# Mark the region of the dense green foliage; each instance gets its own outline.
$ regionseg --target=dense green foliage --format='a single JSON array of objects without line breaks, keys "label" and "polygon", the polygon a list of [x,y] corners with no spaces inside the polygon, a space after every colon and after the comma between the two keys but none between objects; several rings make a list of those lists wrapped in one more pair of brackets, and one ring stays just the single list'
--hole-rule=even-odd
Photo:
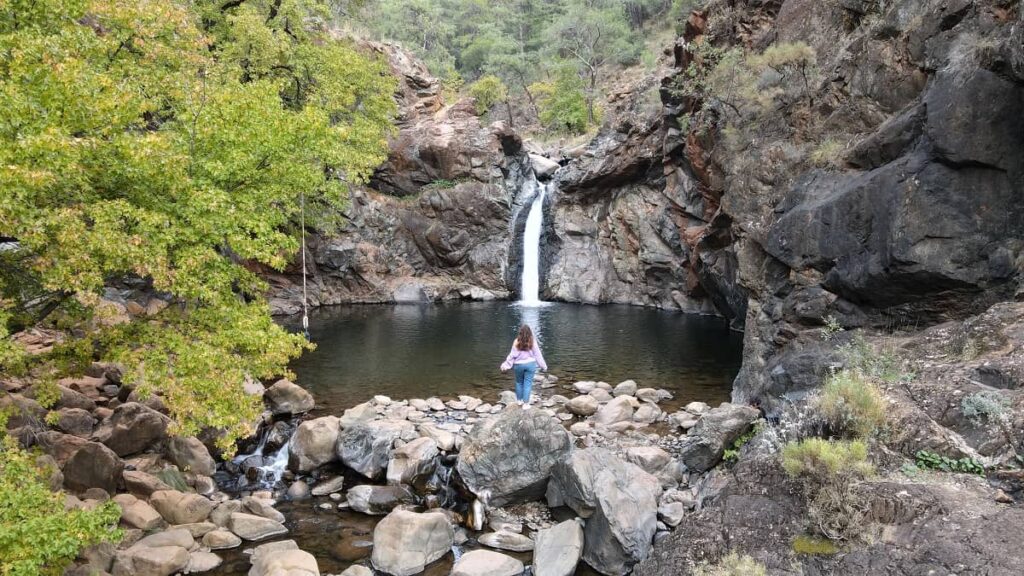
[{"label": "dense green foliage", "polygon": [[554,132],[562,132],[579,134],[585,132],[591,120],[582,80],[572,69],[564,67],[554,75],[553,81],[533,83],[529,87],[537,105],[539,122],[547,129]]},{"label": "dense green foliage", "polygon": [[14,439],[2,433],[6,419],[0,416],[0,576],[59,575],[70,561],[74,559],[82,547],[100,542],[120,540],[121,534],[116,528],[120,515],[120,510],[115,503],[109,501],[91,510],[74,509],[65,511],[63,494],[49,490],[48,478],[51,471],[40,467],[33,456],[20,448]]},{"label": "dense green foliage", "polygon": [[508,89],[501,79],[493,75],[485,75],[475,82],[469,87],[469,93],[475,100],[476,109],[478,114],[483,114],[490,110],[494,105],[500,102],[504,102],[508,96]]},{"label": "dense green foliage", "polygon": [[[635,64],[641,60],[645,31],[657,27],[669,29],[672,21],[694,6],[690,0],[494,0],[364,0],[344,10],[347,19],[367,29],[372,36],[397,42],[414,51],[426,62],[433,73],[444,78],[460,78],[472,82],[484,76],[497,76],[508,86],[510,99],[518,101],[526,113],[539,117],[545,112],[532,85],[558,88],[560,98],[553,103],[549,94],[545,126],[553,130],[581,131],[599,121],[596,105],[602,83],[614,66]],[[561,71],[568,67],[580,81],[570,83],[559,79]],[[577,101],[582,102],[583,126],[576,116]],[[572,101],[572,111],[567,111],[568,101]]]},{"label": "dense green foliage", "polygon": [[[125,364],[125,380],[147,392],[161,393],[176,420],[176,432],[193,433],[208,425],[226,431],[221,444],[229,450],[236,435],[246,433],[260,411],[259,401],[242,393],[244,377],[270,377],[284,372],[287,361],[302,351],[306,342],[273,324],[261,296],[265,284],[242,263],[247,261],[281,269],[298,248],[297,216],[302,195],[313,216],[335,213],[344,200],[347,183],[364,180],[384,158],[392,119],[394,82],[383,63],[367,58],[348,43],[334,39],[326,27],[331,11],[319,0],[223,2],[170,0],[0,0],[0,190],[0,230],[20,244],[3,256],[17,262],[0,273],[0,332],[44,322],[63,322],[81,337],[71,352],[80,360],[101,359]],[[102,298],[106,285],[125,278],[140,280],[172,305],[131,320]],[[32,370],[37,377],[51,376],[76,363],[56,363],[51,355],[26,363],[8,339],[0,349],[2,370]]]}]

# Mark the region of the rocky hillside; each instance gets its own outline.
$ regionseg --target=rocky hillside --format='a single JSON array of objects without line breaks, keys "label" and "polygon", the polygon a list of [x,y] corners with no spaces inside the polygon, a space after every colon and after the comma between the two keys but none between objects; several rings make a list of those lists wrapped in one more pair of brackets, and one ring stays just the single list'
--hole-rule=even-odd
[{"label": "rocky hillside", "polygon": [[[389,159],[380,167],[368,186],[354,189],[343,229],[336,234],[311,234],[307,257],[310,276],[310,304],[314,306],[353,302],[388,302],[463,299],[492,299],[509,297],[504,277],[509,254],[509,224],[514,208],[514,193],[521,185],[529,166],[519,138],[500,123],[484,127],[468,99],[446,106],[438,80],[428,74],[425,66],[396,45],[370,43],[368,47],[385,57],[401,81],[396,98],[401,109]],[[298,259],[284,274],[269,274],[272,286],[271,305],[277,313],[295,313],[301,307],[301,266]]]}]

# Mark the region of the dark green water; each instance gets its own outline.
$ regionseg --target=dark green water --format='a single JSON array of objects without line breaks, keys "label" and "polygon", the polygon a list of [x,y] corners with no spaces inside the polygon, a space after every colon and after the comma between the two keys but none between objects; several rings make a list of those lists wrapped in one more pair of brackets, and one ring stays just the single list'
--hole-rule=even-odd
[{"label": "dark green water", "polygon": [[[501,390],[511,389],[511,377],[498,370],[522,321],[534,326],[550,369],[566,385],[578,380],[602,380],[613,384],[632,378],[642,387],[664,388],[676,394],[672,405],[697,400],[715,403],[727,400],[740,363],[743,335],[730,331],[723,319],[620,305],[593,306],[557,303],[538,308],[524,308],[505,302],[424,305],[358,305],[323,308],[310,312],[310,334],[317,347],[292,364],[298,382],[315,394],[319,411],[332,414],[382,393],[395,399],[466,394],[494,401]],[[297,325],[296,318],[286,324]]]}]

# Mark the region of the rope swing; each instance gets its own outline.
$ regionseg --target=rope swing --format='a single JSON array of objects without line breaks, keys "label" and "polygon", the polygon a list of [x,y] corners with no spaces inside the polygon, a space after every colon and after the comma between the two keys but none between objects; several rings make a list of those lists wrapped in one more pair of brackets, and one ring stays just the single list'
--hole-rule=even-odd
[{"label": "rope swing", "polygon": [[307,297],[307,276],[306,261],[305,214],[304,191],[300,191],[300,216],[301,238],[302,283],[302,302],[303,314],[302,321],[303,333],[306,339],[310,340]]}]

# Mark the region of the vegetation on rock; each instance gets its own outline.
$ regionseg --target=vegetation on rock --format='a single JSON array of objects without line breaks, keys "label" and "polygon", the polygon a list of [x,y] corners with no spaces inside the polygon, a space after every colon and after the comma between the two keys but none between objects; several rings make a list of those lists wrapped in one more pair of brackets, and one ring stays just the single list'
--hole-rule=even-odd
[{"label": "vegetation on rock", "polygon": [[[474,0],[354,0],[342,11],[345,22],[365,29],[373,36],[395,41],[412,50],[426,62],[431,71],[455,87],[468,80],[471,87],[484,78],[495,77],[509,88],[504,102],[510,119],[513,107],[527,116],[527,121],[539,120],[545,129],[581,133],[601,121],[597,103],[612,69],[654,59],[654,54],[644,50],[644,38],[649,29],[671,30],[669,14],[684,15],[695,3],[690,0],[564,0],[541,2],[510,0],[483,2]],[[582,120],[563,111],[544,113],[541,89],[557,89],[558,100],[582,100]],[[561,76],[567,68],[579,82],[568,82]]]},{"label": "vegetation on rock", "polygon": [[48,484],[52,470],[40,465],[32,454],[20,448],[15,439],[3,433],[7,417],[0,415],[0,560],[0,576],[59,575],[83,547],[101,542],[117,542],[122,536],[117,524],[122,512],[114,502],[108,501],[92,509],[66,509],[63,494],[51,490]]},{"label": "vegetation on rock", "polygon": [[831,432],[856,437],[869,437],[884,426],[886,421],[885,404],[881,394],[876,385],[856,370],[841,370],[829,376],[814,403],[816,414],[824,420]]}]

